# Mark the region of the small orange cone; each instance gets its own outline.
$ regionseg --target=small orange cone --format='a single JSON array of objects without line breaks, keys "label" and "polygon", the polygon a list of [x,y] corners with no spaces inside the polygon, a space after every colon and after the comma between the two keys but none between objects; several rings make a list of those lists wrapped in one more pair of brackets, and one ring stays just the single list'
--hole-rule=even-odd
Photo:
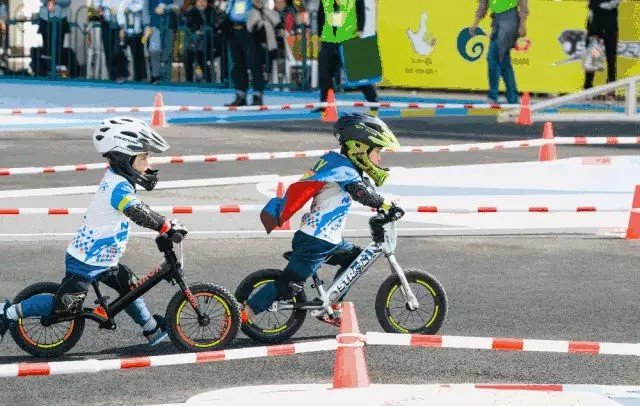
[{"label": "small orange cone", "polygon": [[342,310],[343,308],[339,333],[337,337],[338,345],[334,367],[333,384],[333,389],[349,388],[368,387],[370,383],[367,366],[364,353],[364,344],[361,339],[360,333],[353,303],[349,302],[342,302]]},{"label": "small orange cone", "polygon": [[163,128],[168,127],[166,120],[164,109],[163,97],[161,93],[156,93],[154,100],[154,107],[151,122],[151,128]]},{"label": "small orange cone", "polygon": [[521,101],[521,105],[519,114],[516,120],[516,124],[521,125],[532,125],[532,122],[530,106],[530,96],[528,92],[523,95]]},{"label": "small orange cone", "polygon": [[636,185],[632,205],[632,209],[630,215],[626,236],[625,239],[640,239],[640,212],[635,212],[634,210],[640,209],[640,185]]},{"label": "small orange cone", "polygon": [[[277,188],[276,191],[276,197],[284,197],[285,193],[284,186],[283,182],[278,182]],[[289,219],[282,224],[282,226],[276,227],[275,226],[274,230],[289,230],[291,229]]]},{"label": "small orange cone", "polygon": [[[539,152],[539,161],[549,161],[557,159],[557,150],[555,144],[548,143],[541,146]],[[545,122],[543,129],[542,139],[549,140],[554,140],[554,135],[553,126],[551,122]]]},{"label": "small orange cone", "polygon": [[[322,121],[325,122],[335,123],[338,119],[338,115],[337,108],[335,105],[327,106],[322,114]],[[327,96],[327,103],[335,103],[335,95],[333,89],[329,89]]]}]

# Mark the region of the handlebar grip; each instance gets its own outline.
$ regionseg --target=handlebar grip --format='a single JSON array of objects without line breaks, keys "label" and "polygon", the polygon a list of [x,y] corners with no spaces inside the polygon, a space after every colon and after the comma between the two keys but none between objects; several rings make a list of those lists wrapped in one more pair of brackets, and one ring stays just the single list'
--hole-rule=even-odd
[{"label": "handlebar grip", "polygon": [[174,232],[171,237],[171,240],[175,243],[181,243],[184,238],[184,235],[180,232]]}]

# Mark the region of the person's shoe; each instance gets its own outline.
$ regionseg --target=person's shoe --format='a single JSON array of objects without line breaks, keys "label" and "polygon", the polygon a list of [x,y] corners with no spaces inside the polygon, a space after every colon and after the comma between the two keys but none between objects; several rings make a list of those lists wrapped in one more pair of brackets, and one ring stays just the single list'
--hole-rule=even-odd
[{"label": "person's shoe", "polygon": [[115,80],[117,84],[121,84],[127,81],[127,78],[125,77],[117,77],[119,78],[115,78],[117,79]]},{"label": "person's shoe", "polygon": [[160,77],[152,77],[149,82],[150,84],[155,85],[159,83],[160,83]]},{"label": "person's shoe", "polygon": [[252,100],[252,105],[255,106],[259,106],[263,105],[263,97],[259,95],[253,95]]},{"label": "person's shoe", "polygon": [[2,311],[0,314],[0,343],[1,343],[13,320],[9,320],[5,315],[7,309],[11,306],[11,302],[8,300],[6,300],[2,309]]},{"label": "person's shoe", "polygon": [[242,324],[246,324],[255,317],[255,316],[251,308],[245,303],[242,308],[240,313],[241,319]]},{"label": "person's shoe", "polygon": [[236,95],[236,98],[230,103],[225,104],[225,106],[230,107],[246,106],[247,104],[246,97],[243,97],[239,95]]},{"label": "person's shoe", "polygon": [[311,111],[312,114],[321,113],[319,114],[324,113],[325,109],[324,107],[321,107],[317,108]]},{"label": "person's shoe", "polygon": [[143,331],[143,336],[147,339],[150,346],[154,346],[158,344],[166,338],[168,334],[165,330],[165,321],[164,317],[158,315],[154,315],[153,317],[157,323],[156,328],[150,331]]},{"label": "person's shoe", "polygon": [[332,325],[336,327],[340,327],[341,323],[342,315],[342,303],[336,303],[331,305],[334,312],[333,317],[325,313],[325,314],[316,318],[320,321]]}]

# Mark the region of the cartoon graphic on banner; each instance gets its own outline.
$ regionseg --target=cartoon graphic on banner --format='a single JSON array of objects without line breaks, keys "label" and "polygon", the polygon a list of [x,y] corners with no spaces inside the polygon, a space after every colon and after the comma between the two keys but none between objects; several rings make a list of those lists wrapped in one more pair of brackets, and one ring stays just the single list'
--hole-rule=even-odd
[{"label": "cartoon graphic on banner", "polygon": [[480,40],[487,35],[482,28],[478,27],[476,33],[473,37],[470,32],[469,28],[463,28],[460,32],[457,38],[457,46],[458,52],[462,58],[470,62],[473,62],[477,60],[483,55],[485,47],[485,43]]},{"label": "cartoon graphic on banner", "polygon": [[426,12],[421,13],[420,25],[417,32],[415,32],[410,29],[407,30],[407,34],[414,48],[415,52],[423,56],[429,55],[432,51],[436,43],[436,39],[431,36],[428,30],[427,25],[428,16]]}]

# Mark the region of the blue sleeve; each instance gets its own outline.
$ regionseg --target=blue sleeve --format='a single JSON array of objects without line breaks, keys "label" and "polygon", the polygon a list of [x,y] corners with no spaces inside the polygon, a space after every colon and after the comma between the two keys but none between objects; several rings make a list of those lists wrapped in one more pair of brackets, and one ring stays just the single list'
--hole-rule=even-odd
[{"label": "blue sleeve", "polygon": [[344,166],[336,169],[340,170],[336,177],[336,181],[343,190],[347,185],[352,183],[361,181],[362,179],[361,175],[355,168],[349,167]]},{"label": "blue sleeve", "polygon": [[138,198],[135,193],[135,189],[129,182],[123,181],[116,185],[113,189],[110,202],[112,207],[116,210],[123,212],[127,208],[131,206],[141,204],[141,202]]}]

